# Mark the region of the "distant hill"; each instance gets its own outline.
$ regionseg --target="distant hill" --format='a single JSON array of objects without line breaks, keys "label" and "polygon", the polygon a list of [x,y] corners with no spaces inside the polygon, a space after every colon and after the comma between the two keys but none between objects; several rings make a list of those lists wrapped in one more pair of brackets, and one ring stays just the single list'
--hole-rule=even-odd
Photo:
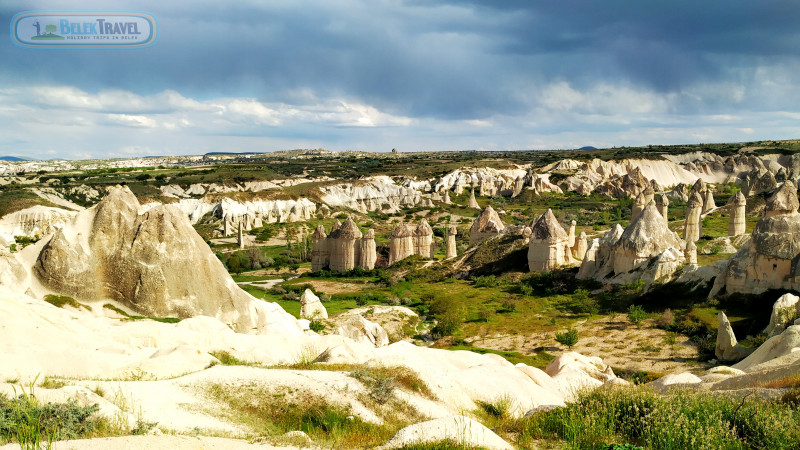
[{"label": "distant hill", "polygon": [[220,155],[250,155],[264,153],[262,152],[209,152],[204,154],[207,156]]},{"label": "distant hill", "polygon": [[578,149],[579,150],[596,150],[598,149],[592,146],[585,146]]},{"label": "distant hill", "polygon": [[0,161],[30,161],[30,159],[26,158],[11,156],[0,156]]}]

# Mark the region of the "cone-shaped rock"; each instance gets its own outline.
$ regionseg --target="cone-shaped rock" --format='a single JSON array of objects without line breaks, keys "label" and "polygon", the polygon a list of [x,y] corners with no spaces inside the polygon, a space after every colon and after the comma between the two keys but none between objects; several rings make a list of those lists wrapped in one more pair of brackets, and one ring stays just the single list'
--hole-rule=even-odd
[{"label": "cone-shaped rock", "polygon": [[496,212],[491,206],[487,206],[473,223],[470,229],[470,245],[473,245],[486,239],[499,235],[505,228],[505,226]]},{"label": "cone-shaped rock", "polygon": [[433,258],[433,230],[424,218],[421,223],[416,227],[414,235],[414,239],[415,253],[426,258]]},{"label": "cone-shaped rock", "polygon": [[301,318],[310,320],[317,319],[327,319],[328,315],[326,310],[319,298],[310,289],[306,289],[300,299],[301,306],[300,315]]},{"label": "cone-shaped rock", "polygon": [[545,213],[536,220],[532,226],[528,252],[528,263],[530,272],[549,272],[562,266],[568,262],[567,256],[566,252],[568,248],[567,244],[568,238],[567,232],[561,226],[550,208]]},{"label": "cone-shaped rock", "polygon": [[787,181],[767,200],[766,204],[765,215],[770,216],[796,213],[800,205],[798,201],[797,188],[793,182]]},{"label": "cone-shaped rock", "polygon": [[347,271],[354,268],[359,257],[356,252],[356,241],[362,238],[362,234],[358,227],[352,219],[348,217],[340,227],[332,231],[328,239],[330,258],[329,265],[331,270],[338,271]]},{"label": "cone-shaped rock", "polygon": [[576,239],[576,244],[573,250],[573,254],[574,258],[578,261],[583,261],[585,255],[588,248],[588,241],[587,236],[585,232],[581,232],[577,240]]},{"label": "cone-shaped rock", "polygon": [[[684,228],[684,240],[695,242],[701,237],[701,217],[703,205],[703,199],[699,193],[695,192],[690,197],[686,205],[686,212]],[[697,180],[700,182],[703,180]]]},{"label": "cone-shaped rock", "polygon": [[733,361],[740,360],[753,351],[738,344],[730,323],[723,311],[718,314],[718,330],[715,350],[715,354],[720,361]]},{"label": "cone-shaped rock", "polygon": [[475,197],[474,190],[475,189],[472,189],[468,203],[468,208],[473,209],[480,209],[480,207],[477,202]]},{"label": "cone-shaped rock", "polygon": [[715,199],[714,201],[713,193],[710,188],[705,191],[704,197],[703,208],[702,214],[705,214],[716,208]]},{"label": "cone-shaped rock", "polygon": [[683,249],[684,245],[678,236],[668,228],[667,224],[663,219],[654,202],[651,201],[642,212],[625,230],[616,245],[614,259],[614,273],[621,273],[628,272],[644,262],[670,248]]},{"label": "cone-shaped rock", "polygon": [[732,196],[728,204],[730,209],[729,224],[728,231],[730,236],[736,236],[745,234],[746,230],[746,198],[741,191]]},{"label": "cone-shaped rock", "polygon": [[665,195],[661,195],[658,200],[657,205],[662,216],[665,220],[668,220],[668,215],[669,201],[667,196]]},{"label": "cone-shaped rock", "polygon": [[568,244],[567,242],[568,247],[573,248],[575,245],[575,240],[576,238],[575,234],[576,226],[576,221],[572,220],[569,227],[568,236]]}]

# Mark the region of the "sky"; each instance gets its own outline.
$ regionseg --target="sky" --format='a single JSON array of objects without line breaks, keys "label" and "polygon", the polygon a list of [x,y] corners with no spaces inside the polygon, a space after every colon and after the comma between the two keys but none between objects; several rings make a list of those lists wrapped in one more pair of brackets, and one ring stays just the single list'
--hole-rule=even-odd
[{"label": "sky", "polygon": [[0,154],[42,159],[76,159],[197,154],[215,151],[262,152],[303,148],[370,151],[511,150],[730,142],[800,138],[800,1],[718,1],[542,0],[240,0],[236,2],[203,0],[115,1],[112,10],[148,11],[159,20],[159,40],[154,46],[140,49],[29,49],[12,44],[8,30],[13,14],[31,10],[109,10],[109,1],[0,1]]}]

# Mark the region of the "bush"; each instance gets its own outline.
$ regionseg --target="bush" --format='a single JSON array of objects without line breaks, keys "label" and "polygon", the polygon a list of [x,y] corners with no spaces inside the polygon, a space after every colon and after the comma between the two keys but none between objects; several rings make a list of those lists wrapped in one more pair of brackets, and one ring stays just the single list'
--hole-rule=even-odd
[{"label": "bush", "polygon": [[516,311],[517,306],[517,302],[515,300],[511,299],[504,299],[502,303],[503,312],[512,312]]},{"label": "bush", "polygon": [[490,288],[499,286],[498,285],[495,275],[489,275],[485,276],[481,276],[474,279],[473,285],[480,288],[483,287]]},{"label": "bush", "polygon": [[660,328],[665,329],[669,329],[675,326],[675,316],[671,309],[667,309],[662,313],[656,321],[656,325]]},{"label": "bush", "polygon": [[555,340],[559,343],[566,346],[570,349],[577,343],[579,338],[578,331],[574,328],[570,328],[562,333],[557,333],[555,336]]},{"label": "bush", "polygon": [[629,321],[633,324],[637,326],[637,328],[641,328],[642,321],[647,318],[647,314],[640,305],[631,305],[628,309],[627,317]]},{"label": "bush", "polygon": [[79,406],[74,400],[61,404],[52,403],[42,404],[36,398],[31,391],[11,400],[0,393],[0,442],[14,441],[19,443],[21,448],[50,448],[50,443],[55,440],[74,439],[90,435],[98,425],[98,420],[89,418],[100,409],[97,404],[86,406]]}]

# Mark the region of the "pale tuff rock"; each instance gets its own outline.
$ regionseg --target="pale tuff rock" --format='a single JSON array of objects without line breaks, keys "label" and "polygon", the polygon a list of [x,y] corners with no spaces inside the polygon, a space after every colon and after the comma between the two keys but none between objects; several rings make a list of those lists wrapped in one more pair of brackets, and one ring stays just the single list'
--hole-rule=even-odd
[{"label": "pale tuff rock", "polygon": [[589,244],[582,263],[577,274],[577,278],[582,279],[588,279],[592,278],[600,280],[606,278],[613,270],[613,249],[619,239],[625,230],[617,223],[614,228],[605,233],[602,238],[596,238]]},{"label": "pale tuff rock", "polygon": [[338,220],[333,224],[330,234],[326,235],[323,225],[319,225],[312,235],[313,246],[311,255],[312,263],[312,270],[316,271],[326,268],[337,271],[347,271],[359,266],[368,270],[373,269],[377,259],[377,253],[374,238],[374,230],[368,230],[364,235],[349,216],[342,225]]},{"label": "pale tuff rock", "polygon": [[408,179],[397,183],[392,178],[385,176],[376,176],[363,179],[356,183],[346,183],[337,185],[321,187],[322,196],[320,200],[331,207],[346,207],[364,213],[371,211],[381,211],[387,213],[394,213],[405,207],[413,207],[421,204],[424,200],[422,191],[431,191],[430,182],[418,182]]},{"label": "pale tuff rock", "polygon": [[364,268],[362,269],[370,270],[374,269],[377,258],[377,252],[375,240],[375,233],[373,229],[369,229],[363,236],[363,237],[357,244],[359,247],[357,252],[359,255],[359,259],[357,262],[357,266]]},{"label": "pale tuff rock", "polygon": [[527,243],[529,243],[530,237],[532,233],[532,229],[528,226],[526,226],[522,228],[521,235],[526,242]]},{"label": "pale tuff rock", "polygon": [[119,186],[110,189],[105,198],[95,206],[79,213],[71,223],[61,229],[44,245],[32,270],[43,285],[56,292],[81,299],[113,299],[145,316],[185,318],[202,315],[214,316],[241,333],[262,333],[273,325],[300,332],[295,320],[284,318],[289,314],[271,308],[270,304],[258,301],[237,287],[220,262],[193,228],[183,213],[171,206],[155,206],[139,214],[140,206],[136,198],[128,188]]},{"label": "pale tuff rock", "polygon": [[446,204],[452,204],[452,202],[450,196],[449,191],[445,191],[443,201]]},{"label": "pale tuff rock", "polygon": [[457,257],[456,237],[457,233],[457,229],[453,224],[449,228],[446,243],[446,259],[451,259]]},{"label": "pale tuff rock", "polygon": [[76,213],[58,208],[37,205],[3,216],[0,220],[0,237],[9,242],[14,242],[14,236],[41,237],[54,233],[58,229],[70,222]]},{"label": "pale tuff rock", "polygon": [[765,216],[759,220],[748,243],[744,244],[735,255],[731,257],[725,270],[715,281],[710,297],[734,293],[749,294],[758,294],[770,289],[800,290],[800,283],[793,262],[800,253],[800,216],[797,212],[798,205],[797,190],[793,182],[788,181],[769,198],[766,205]]},{"label": "pale tuff rock", "polygon": [[654,192],[652,187],[648,186],[635,197],[632,209],[632,219],[633,221],[654,198]]},{"label": "pale tuff rock", "polygon": [[310,289],[306,289],[300,298],[301,307],[300,314],[300,318],[309,320],[320,319],[328,319],[328,314],[319,297],[313,293]]},{"label": "pale tuff rock", "polygon": [[524,187],[525,183],[525,178],[521,176],[515,180],[515,182],[512,197],[516,197],[520,195]]},{"label": "pale tuff rock", "polygon": [[703,205],[703,200],[700,194],[695,191],[690,197],[686,205],[684,232],[684,240],[694,242],[700,239],[701,234],[701,217]]},{"label": "pale tuff rock", "polygon": [[647,261],[668,249],[682,249],[684,246],[680,238],[670,230],[657,209],[655,203],[651,201],[642,212],[626,229],[615,246],[614,253],[614,273],[619,274],[631,271]]},{"label": "pale tuff rock", "polygon": [[647,384],[650,386],[660,390],[672,386],[699,384],[703,381],[700,377],[688,372],[685,372],[677,374],[669,374]]},{"label": "pale tuff rock", "polygon": [[778,182],[773,173],[766,171],[760,172],[756,172],[746,175],[742,181],[742,190],[745,196],[751,196],[775,190],[778,186]]},{"label": "pale tuff rock", "polygon": [[733,196],[731,198],[728,203],[730,210],[729,215],[730,213],[729,225],[728,230],[729,236],[737,236],[745,234],[746,230],[746,199],[740,190]]},{"label": "pale tuff rock", "polygon": [[195,224],[205,215],[210,213],[223,220],[223,227],[227,227],[226,236],[231,234],[230,229],[239,222],[243,222],[245,231],[254,228],[257,222],[264,223],[281,223],[305,221],[310,219],[316,214],[317,208],[316,204],[307,199],[303,198],[296,200],[267,200],[257,199],[249,201],[239,202],[226,197],[218,200],[219,195],[197,199],[193,198],[182,199],[172,205],[180,209],[189,218],[191,223]]},{"label": "pale tuff rock", "polygon": [[459,415],[455,415],[410,425],[398,431],[382,448],[387,449],[393,449],[442,441],[448,441],[458,448],[483,448],[493,450],[509,450],[513,447],[488,428],[475,420]]},{"label": "pale tuff rock", "polygon": [[[737,247],[734,242],[744,241],[749,240],[750,236],[745,235],[741,235],[737,238],[731,239],[731,237],[718,237],[711,240],[707,241],[702,251],[703,254],[725,253],[732,254],[737,251]],[[741,246],[741,242],[737,245]]]},{"label": "pale tuff rock", "polygon": [[[765,368],[764,372],[770,372],[770,369],[782,368],[774,371],[778,373],[776,379],[780,379],[790,376],[796,376],[800,358],[800,325],[792,325],[781,333],[770,338],[743,360],[731,367],[749,372],[756,372],[761,368]],[[781,361],[788,363],[788,367],[785,366],[781,368]],[[748,384],[748,387],[753,384]]]},{"label": "pale tuff rock", "polygon": [[574,352],[565,352],[554,359],[546,366],[545,371],[556,382],[563,397],[568,401],[583,389],[598,387],[606,383],[613,383],[618,380],[610,366],[606,365],[600,357],[590,357]]},{"label": "pale tuff rock", "polygon": [[245,245],[244,243],[243,230],[243,226],[241,220],[238,224],[237,239],[237,244],[239,248],[240,249],[244,249]]},{"label": "pale tuff rock", "polygon": [[471,192],[470,197],[468,203],[468,208],[473,209],[480,209],[480,207],[477,202],[475,197],[474,188]]},{"label": "pale tuff rock", "polygon": [[636,197],[644,190],[652,187],[650,180],[643,175],[642,170],[638,166],[620,177],[610,178],[595,189],[599,193],[616,198]]},{"label": "pale tuff rock", "polygon": [[664,220],[668,220],[668,216],[669,200],[666,194],[660,196],[657,202],[657,206]]},{"label": "pale tuff rock", "polygon": [[470,246],[489,238],[494,237],[504,232],[505,226],[499,216],[491,206],[487,206],[473,223],[470,229]]},{"label": "pale tuff rock", "polygon": [[571,250],[573,250],[573,256],[578,262],[583,261],[588,248],[588,243],[587,236],[585,232],[581,232],[578,238],[575,247]]},{"label": "pale tuff rock", "polygon": [[701,214],[706,214],[710,212],[716,208],[715,199],[714,201],[713,193],[710,188],[706,190],[704,199],[703,208],[703,213]]},{"label": "pale tuff rock", "polygon": [[330,255],[329,266],[331,270],[338,271],[347,271],[354,268],[359,257],[356,253],[356,241],[361,240],[363,236],[361,231],[352,219],[348,217],[341,227],[331,232],[328,238],[328,247]]},{"label": "pale tuff rock", "polygon": [[745,357],[753,351],[739,345],[727,317],[724,312],[719,312],[718,317],[719,326],[718,328],[716,345],[715,350],[715,354],[718,359],[722,361],[737,361]]},{"label": "pale tuff rock", "polygon": [[357,314],[348,314],[346,317],[346,322],[338,327],[334,333],[348,338],[358,343],[363,343],[371,345],[375,347],[383,347],[389,345],[389,338],[385,329],[379,324],[372,322]]},{"label": "pale tuff rock", "polygon": [[698,261],[697,247],[695,243],[689,240],[686,244],[684,255],[688,263],[688,264],[692,264],[697,265]]},{"label": "pale tuff rock", "polygon": [[575,245],[575,239],[576,221],[572,220],[569,227],[567,244],[569,248],[573,248]]},{"label": "pale tuff rock", "polygon": [[568,236],[555,217],[550,208],[532,224],[528,252],[528,264],[530,272],[548,272],[567,264],[571,263],[570,249],[568,245]]},{"label": "pale tuff rock", "polygon": [[433,230],[424,218],[421,223],[416,227],[414,235],[414,241],[415,253],[426,258],[433,258]]},{"label": "pale tuff rock", "polygon": [[315,231],[312,235],[312,252],[311,256],[312,260],[312,271],[318,271],[324,269],[329,263],[329,252],[327,244],[327,236],[323,225],[318,225]]},{"label": "pale tuff rock", "polygon": [[415,229],[409,224],[401,223],[392,231],[390,240],[389,265],[391,265],[395,262],[402,260],[414,254],[415,250],[414,241],[414,237]]},{"label": "pale tuff rock", "polygon": [[785,293],[773,305],[770,321],[764,332],[768,337],[772,337],[782,333],[791,322],[800,316],[800,297],[789,293]]}]

